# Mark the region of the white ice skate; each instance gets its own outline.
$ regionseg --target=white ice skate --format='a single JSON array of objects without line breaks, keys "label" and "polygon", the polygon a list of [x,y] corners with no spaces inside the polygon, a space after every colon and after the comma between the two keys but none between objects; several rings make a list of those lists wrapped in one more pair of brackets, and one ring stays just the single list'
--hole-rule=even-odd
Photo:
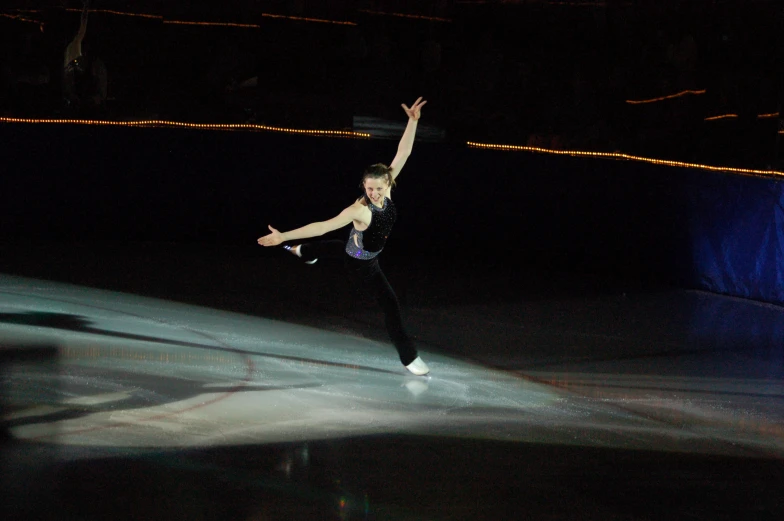
[{"label": "white ice skate", "polygon": [[417,357],[416,359],[409,364],[405,366],[408,371],[415,375],[420,376],[425,375],[429,373],[429,368],[421,358]]},{"label": "white ice skate", "polygon": [[[301,245],[290,246],[288,245],[283,245],[283,248],[289,251],[295,255],[301,258],[302,256],[300,250]],[[311,265],[317,262],[318,258],[307,261],[305,261],[305,263]]]}]

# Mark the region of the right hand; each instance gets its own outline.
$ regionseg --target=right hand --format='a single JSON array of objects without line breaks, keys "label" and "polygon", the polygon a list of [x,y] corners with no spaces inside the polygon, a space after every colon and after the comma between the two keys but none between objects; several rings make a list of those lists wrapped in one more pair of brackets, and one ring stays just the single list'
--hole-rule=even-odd
[{"label": "right hand", "polygon": [[265,236],[261,237],[257,240],[258,244],[267,247],[272,246],[276,246],[284,242],[283,235],[278,231],[268,224],[268,227],[271,233]]},{"label": "right hand", "polygon": [[401,105],[404,110],[410,119],[416,121],[420,120],[421,112],[421,107],[428,102],[427,101],[423,101],[421,95],[414,103],[410,108],[404,104]]}]

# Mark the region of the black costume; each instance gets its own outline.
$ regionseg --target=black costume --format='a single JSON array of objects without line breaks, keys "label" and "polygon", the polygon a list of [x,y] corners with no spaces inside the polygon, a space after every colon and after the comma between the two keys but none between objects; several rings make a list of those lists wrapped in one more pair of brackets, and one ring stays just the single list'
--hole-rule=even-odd
[{"label": "black costume", "polygon": [[378,208],[365,196],[366,201],[372,215],[371,222],[367,229],[361,232],[352,227],[347,242],[338,240],[303,243],[300,248],[301,257],[306,261],[322,258],[343,258],[345,266],[354,282],[364,287],[370,287],[385,315],[385,321],[388,333],[398,352],[401,362],[407,366],[418,357],[417,351],[412,338],[405,331],[402,320],[400,306],[395,294],[378,263],[378,256],[382,251],[397,216],[396,207],[390,198],[384,198],[383,208]]}]

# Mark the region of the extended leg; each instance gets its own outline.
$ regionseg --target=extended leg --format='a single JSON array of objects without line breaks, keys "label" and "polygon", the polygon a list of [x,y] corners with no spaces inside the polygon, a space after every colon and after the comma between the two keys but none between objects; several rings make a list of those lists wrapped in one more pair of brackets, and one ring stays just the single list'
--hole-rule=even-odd
[{"label": "extended leg", "polygon": [[307,264],[313,264],[320,258],[341,258],[346,256],[345,251],[345,245],[344,241],[338,240],[330,240],[326,241],[317,241],[290,246],[286,245],[283,247],[299,257],[303,258]]},{"label": "extended leg", "polygon": [[[297,256],[302,258],[301,245],[289,246],[291,245],[283,245],[283,248]],[[318,261],[318,257],[305,261],[306,264],[313,264]]]}]

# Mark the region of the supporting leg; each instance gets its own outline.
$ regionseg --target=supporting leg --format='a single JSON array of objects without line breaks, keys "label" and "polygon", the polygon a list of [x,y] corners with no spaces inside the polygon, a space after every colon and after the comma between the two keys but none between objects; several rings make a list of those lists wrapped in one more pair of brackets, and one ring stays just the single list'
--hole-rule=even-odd
[{"label": "supporting leg", "polygon": [[392,288],[376,261],[374,267],[367,280],[375,296],[385,315],[385,324],[389,335],[398,352],[400,360],[409,371],[417,375],[423,375],[428,373],[429,369],[419,356],[414,342],[405,329],[398,300]]}]

